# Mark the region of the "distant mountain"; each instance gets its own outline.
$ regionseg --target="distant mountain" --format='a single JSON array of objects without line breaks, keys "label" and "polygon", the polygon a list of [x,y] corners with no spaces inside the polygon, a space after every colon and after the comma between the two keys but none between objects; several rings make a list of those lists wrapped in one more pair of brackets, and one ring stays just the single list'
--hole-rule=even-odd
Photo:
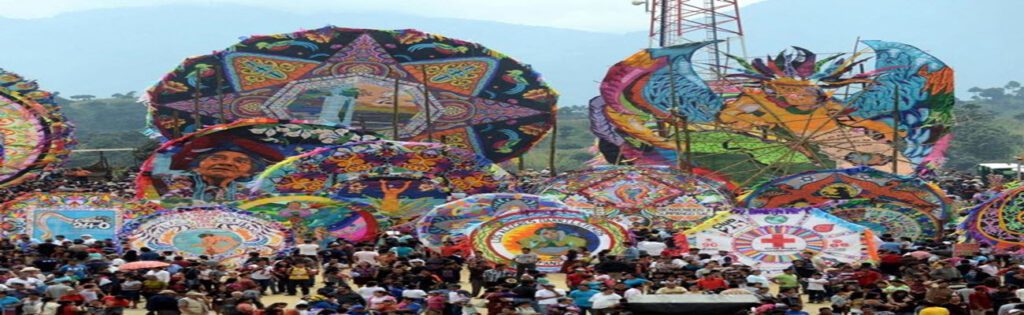
[{"label": "distant mountain", "polygon": [[[481,43],[532,65],[563,95],[562,105],[581,105],[597,93],[597,84],[609,66],[647,45],[645,32],[612,34],[467,20],[431,18],[397,15],[381,12],[337,14],[300,14],[240,6],[162,6],[156,7],[94,10],[65,14],[50,18],[26,20],[0,19],[0,66],[39,80],[44,88],[61,92],[66,96],[77,94],[107,95],[120,92],[144,90],[186,57],[224,48],[246,35],[280,33],[328,25],[374,28],[412,28]],[[1012,79],[1019,79],[1024,63],[1016,54],[1024,45],[1015,32],[1024,29],[1024,20],[1017,16],[1024,8],[1024,1],[884,0],[837,1],[833,0],[770,0],[742,8],[750,55],[773,54],[793,44],[818,52],[839,52],[852,50],[855,37],[903,41],[929,51],[956,68],[959,90],[963,91],[972,86],[999,86]]]}]

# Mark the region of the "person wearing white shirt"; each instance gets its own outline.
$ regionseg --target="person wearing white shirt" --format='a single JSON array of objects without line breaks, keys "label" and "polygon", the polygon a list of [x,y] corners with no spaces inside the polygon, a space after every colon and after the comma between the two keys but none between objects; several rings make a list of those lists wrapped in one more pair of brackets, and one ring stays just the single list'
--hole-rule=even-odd
[{"label": "person wearing white shirt", "polygon": [[88,234],[82,234],[80,237],[80,239],[82,239],[84,245],[92,245],[96,243],[98,241],[90,235]]},{"label": "person wearing white shirt", "polygon": [[160,281],[164,283],[169,283],[170,281],[170,277],[171,277],[170,273],[163,268],[159,268],[152,270],[149,271],[144,275],[148,276],[152,275],[152,276],[156,277],[158,281]]},{"label": "person wearing white shirt", "polygon": [[418,288],[419,287],[416,287],[412,288],[403,290],[401,294],[403,298],[409,298],[419,300],[421,300],[427,297],[427,292]]},{"label": "person wearing white shirt", "polygon": [[771,283],[767,277],[763,276],[761,270],[755,269],[751,271],[751,274],[746,277],[746,283],[757,283],[761,284],[761,287],[769,287]]},{"label": "person wearing white shirt", "polygon": [[566,296],[566,292],[561,289],[557,289],[554,284],[548,283],[543,285],[543,289],[536,291],[535,298],[539,307],[539,314],[547,314],[547,309],[549,306],[557,304],[559,299]]},{"label": "person wearing white shirt", "polygon": [[624,298],[628,301],[632,298],[638,296],[643,295],[643,293],[639,287],[641,286],[639,285],[635,285],[625,291],[623,295]]},{"label": "person wearing white shirt", "polygon": [[4,284],[8,287],[12,287],[16,284],[21,284],[27,289],[34,290],[40,286],[44,285],[43,281],[33,277],[28,277],[25,273],[21,273],[19,277],[8,279]]},{"label": "person wearing white shirt", "polygon": [[386,289],[378,286],[376,281],[370,281],[365,284],[365,286],[356,290],[356,293],[363,297],[365,300],[369,301],[370,297],[372,297],[374,292],[379,291],[386,291]]},{"label": "person wearing white shirt", "polygon": [[356,260],[352,265],[362,262],[366,262],[373,266],[379,266],[377,259],[380,255],[380,254],[373,250],[369,247],[365,247],[360,251],[353,253],[354,260]]},{"label": "person wearing white shirt", "polygon": [[299,255],[304,256],[315,259],[317,256],[320,247],[318,244],[314,244],[312,239],[306,239],[303,244],[298,245],[294,246],[299,250]]},{"label": "person wearing white shirt", "polygon": [[613,292],[615,291],[610,287],[605,287],[600,293],[596,294],[589,299],[592,304],[592,310],[598,315],[612,314],[616,306],[618,306],[622,298],[623,297]]},{"label": "person wearing white shirt", "polygon": [[642,241],[637,244],[637,248],[643,252],[651,256],[660,256],[663,251],[667,248],[666,244],[662,242],[648,241]]}]

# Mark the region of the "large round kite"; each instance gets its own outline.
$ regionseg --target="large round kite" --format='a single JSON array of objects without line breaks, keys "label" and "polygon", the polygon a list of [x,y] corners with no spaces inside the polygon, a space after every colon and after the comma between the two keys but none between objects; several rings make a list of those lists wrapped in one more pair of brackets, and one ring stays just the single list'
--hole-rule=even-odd
[{"label": "large round kite", "polygon": [[716,254],[722,251],[729,252],[734,262],[770,272],[779,272],[792,266],[792,262],[801,258],[802,253],[811,253],[820,257],[828,264],[867,262],[878,260],[876,238],[870,230],[858,225],[853,224],[814,208],[789,208],[785,209],[735,209],[730,212],[724,212],[697,226],[684,232],[677,239],[676,243],[686,250],[690,248],[698,248],[704,253]]},{"label": "large round kite", "polygon": [[[757,188],[742,199],[741,206],[755,208],[775,208],[815,206],[852,222],[870,227],[879,234],[891,234],[896,237],[909,237],[913,239],[931,239],[941,236],[941,225],[951,212],[952,203],[938,187],[915,177],[899,176],[866,167],[849,169],[806,172],[776,179]],[[825,204],[839,201],[856,201],[845,205],[829,206]]]},{"label": "large round kite", "polygon": [[516,212],[543,210],[557,210],[570,208],[555,198],[525,194],[503,193],[490,193],[488,194],[478,194],[454,201],[435,207],[421,217],[416,224],[416,234],[421,243],[426,247],[437,250],[444,246],[446,241],[457,244],[468,241],[469,234],[481,224],[504,214]]},{"label": "large round kite", "polygon": [[962,229],[966,231],[968,236],[976,241],[1001,247],[1024,246],[1024,186],[1006,191],[974,208],[961,225]]},{"label": "large round kite", "polygon": [[348,200],[374,205],[381,214],[394,218],[411,219],[444,202],[451,193],[475,194],[497,191],[506,185],[511,176],[495,164],[469,151],[442,144],[386,141],[373,141],[319,149],[281,162],[264,172],[253,185],[259,194],[276,194],[289,193],[313,195],[327,195],[339,200]]},{"label": "large round kite", "polygon": [[0,187],[8,187],[36,177],[41,172],[62,166],[70,151],[70,147],[73,143],[71,136],[71,126],[59,111],[54,94],[40,90],[34,81],[28,81],[16,74],[0,69]]},{"label": "large round kite", "polygon": [[160,212],[128,222],[121,232],[121,239],[132,249],[138,250],[147,247],[157,252],[171,251],[189,258],[195,258],[204,255],[215,261],[220,261],[236,266],[244,261],[249,253],[256,252],[263,257],[271,257],[284,253],[293,244],[292,233],[281,224],[244,211],[222,206],[199,206],[178,208]]},{"label": "large round kite", "polygon": [[622,226],[607,220],[596,220],[579,211],[547,210],[509,213],[492,219],[478,226],[470,236],[471,242],[475,253],[487,261],[510,264],[515,256],[522,253],[522,248],[530,248],[540,259],[537,265],[537,270],[545,272],[558,272],[564,260],[560,258],[570,250],[585,248],[594,255],[608,249],[612,255],[617,254],[624,250],[629,234]]},{"label": "large round kite", "polygon": [[716,211],[730,209],[733,204],[733,197],[723,184],[703,177],[685,174],[675,169],[662,166],[600,166],[590,169],[569,173],[552,179],[538,190],[538,194],[558,198],[571,207],[597,215],[611,217],[625,226],[640,225],[657,225],[661,223],[670,223],[677,227],[693,226],[714,215]]},{"label": "large round kite", "polygon": [[333,125],[326,125],[297,121],[285,121],[264,118],[240,120],[229,124],[212,126],[166,143],[159,148],[142,166],[142,171],[137,180],[138,195],[143,198],[173,200],[225,201],[244,200],[250,195],[246,185],[267,167],[286,158],[308,152],[322,146],[374,140],[376,136],[366,135]]},{"label": "large round kite", "polygon": [[0,217],[2,221],[0,233],[9,237],[24,233],[35,239],[41,241],[62,235],[70,239],[77,239],[86,234],[97,240],[117,240],[117,234],[125,220],[152,213],[159,209],[152,204],[144,204],[120,198],[110,194],[72,193],[28,193],[0,205]]},{"label": "large round kite", "polygon": [[322,239],[327,240],[339,238],[355,243],[374,240],[379,232],[377,220],[372,213],[374,209],[366,205],[338,201],[324,197],[297,195],[290,195],[264,198],[253,200],[239,204],[238,208],[268,217],[280,222],[290,229],[297,238],[310,239]]},{"label": "large round kite", "polygon": [[[910,45],[872,40],[863,42],[875,55],[875,69],[857,74],[854,70],[868,58],[859,58],[867,52],[858,52],[846,57],[840,54],[820,59],[810,51],[800,48],[771,57],[748,60],[732,56],[738,69],[722,68],[723,79],[705,82],[694,69],[691,59],[694,52],[714,42],[703,42],[641,51],[610,68],[601,86],[602,100],[590,103],[592,128],[602,141],[606,151],[617,151],[616,155],[651,163],[675,163],[679,151],[689,151],[693,156],[691,164],[727,174],[742,186],[802,171],[863,166],[889,170],[895,167],[900,175],[931,170],[940,165],[951,138],[953,95],[953,71],[940,60]],[[736,93],[726,93],[722,88],[731,86]]]},{"label": "large round kite", "polygon": [[523,154],[545,134],[554,123],[557,95],[529,66],[478,44],[412,30],[375,30],[326,27],[319,29],[285,34],[252,36],[224,51],[187,59],[148,92],[148,102],[155,125],[165,137],[172,138],[199,129],[198,125],[209,125],[242,118],[262,117],[307,120],[338,124],[387,136],[396,140],[423,141],[432,138],[454,146],[469,149],[494,161],[503,161]]}]

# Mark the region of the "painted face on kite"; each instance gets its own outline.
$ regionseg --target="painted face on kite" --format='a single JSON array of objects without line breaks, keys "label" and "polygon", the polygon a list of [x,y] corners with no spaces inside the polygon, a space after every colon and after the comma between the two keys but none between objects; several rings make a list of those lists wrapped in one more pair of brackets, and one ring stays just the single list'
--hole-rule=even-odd
[{"label": "painted face on kite", "polygon": [[254,172],[254,166],[253,159],[246,154],[240,152],[228,151],[219,151],[204,157],[194,171],[201,176],[207,183],[219,186],[223,186],[240,178],[252,176]]}]

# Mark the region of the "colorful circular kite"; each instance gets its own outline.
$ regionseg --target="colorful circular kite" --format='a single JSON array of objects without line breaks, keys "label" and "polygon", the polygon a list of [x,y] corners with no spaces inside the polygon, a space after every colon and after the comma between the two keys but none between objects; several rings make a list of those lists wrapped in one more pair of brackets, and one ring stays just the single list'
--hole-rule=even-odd
[{"label": "colorful circular kite", "polygon": [[866,167],[849,169],[806,172],[776,179],[762,185],[744,197],[740,203],[741,207],[760,208],[777,208],[819,206],[827,212],[843,211],[843,205],[836,208],[829,207],[827,203],[841,201],[858,200],[850,206],[848,214],[852,222],[863,223],[872,226],[867,219],[890,220],[901,218],[898,222],[916,226],[897,229],[880,229],[889,223],[875,222],[873,226],[881,228],[874,232],[892,234],[896,237],[910,237],[914,239],[932,239],[941,236],[941,223],[948,218],[952,210],[952,203],[940,188],[918,178],[895,175]]},{"label": "colorful circular kite", "polygon": [[375,140],[376,136],[368,135],[332,125],[315,124],[301,121],[284,121],[273,119],[246,119],[227,124],[212,126],[163,144],[143,165],[137,182],[139,198],[162,199],[172,203],[176,200],[221,201],[246,200],[250,194],[246,185],[267,167],[286,158],[308,152],[325,145],[337,145],[353,142]]},{"label": "colorful circular kite", "polygon": [[70,147],[74,142],[71,137],[71,126],[60,112],[53,93],[40,90],[34,81],[28,81],[16,74],[0,69],[0,188],[14,185],[36,177],[38,173],[56,168],[62,165],[70,152]]},{"label": "colorful circular kite", "polygon": [[860,199],[840,202],[836,204],[828,204],[820,208],[828,213],[852,223],[867,227],[878,235],[890,234],[895,238],[907,237],[913,240],[931,240],[942,234],[941,221],[925,212],[919,211],[912,205],[894,201],[889,201],[878,203],[870,200]]},{"label": "colorful circular kite", "polygon": [[224,206],[199,206],[197,207],[186,207],[167,210],[134,220],[125,225],[120,234],[121,238],[132,249],[138,250],[147,247],[157,252],[168,251],[190,258],[195,258],[204,255],[215,261],[223,261],[230,265],[240,265],[250,252],[257,252],[263,257],[272,257],[283,253],[291,247],[293,241],[291,232],[281,224],[251,213]]},{"label": "colorful circular kite", "polygon": [[1024,187],[1006,191],[974,208],[960,226],[963,230],[967,231],[967,235],[976,241],[1001,247],[1024,246]]},{"label": "colorful circular kite", "polygon": [[829,264],[865,262],[878,260],[877,247],[874,234],[870,230],[858,225],[850,223],[817,209],[809,208],[790,208],[786,209],[735,209],[730,212],[723,212],[678,236],[676,243],[682,245],[683,249],[698,248],[705,253],[730,252],[734,262],[772,272],[779,272],[792,266],[792,261],[799,259],[803,253],[812,253],[820,257]]},{"label": "colorful circular kite", "polygon": [[594,168],[566,174],[552,179],[538,190],[539,195],[555,197],[571,207],[597,215],[611,217],[625,226],[642,225],[655,225],[668,222],[677,227],[686,227],[695,225],[712,216],[718,211],[731,209],[733,205],[733,197],[721,183],[699,176],[687,175],[675,169],[662,166],[599,166]]},{"label": "colorful circular kite", "polygon": [[319,29],[285,34],[252,36],[224,51],[188,59],[146,93],[155,126],[168,139],[199,129],[196,125],[258,117],[305,120],[336,124],[384,135],[396,140],[423,141],[433,138],[454,146],[469,149],[494,161],[503,161],[521,155],[542,138],[554,123],[557,95],[529,66],[478,44],[412,30],[375,30],[326,27]]},{"label": "colorful circular kite", "polygon": [[[813,52],[800,48],[771,57],[748,60],[730,56],[739,67],[724,69],[718,81],[704,81],[695,70],[691,58],[695,52],[714,42],[701,42],[640,51],[610,68],[601,86],[602,99],[590,102],[591,128],[601,140],[605,152],[616,151],[615,156],[647,163],[674,164],[679,151],[687,150],[694,156],[690,164],[724,173],[744,187],[775,177],[810,170],[869,166],[887,170],[897,167],[900,174],[912,174],[933,169],[940,165],[951,138],[953,95],[953,71],[940,60],[915,47],[900,43],[869,40],[863,42],[875,55],[875,70],[857,74],[852,71],[869,58],[860,58],[865,52],[857,52],[845,59],[839,54],[820,59]],[[846,93],[851,85],[861,85],[863,89],[854,93]],[[690,148],[682,148],[679,140],[685,137]]]},{"label": "colorful circular kite", "polygon": [[446,241],[457,243],[466,242],[474,229],[485,222],[494,218],[508,213],[541,210],[556,210],[570,208],[566,205],[554,198],[525,194],[499,193],[479,194],[454,201],[435,207],[421,217],[416,224],[416,234],[421,243],[426,247],[437,250],[444,246]]},{"label": "colorful circular kite", "polygon": [[373,141],[319,149],[281,162],[264,172],[253,185],[261,195],[289,194],[326,195],[339,200],[346,200],[374,205],[380,214],[395,218],[413,219],[437,204],[446,202],[451,193],[477,194],[497,191],[506,185],[511,176],[495,164],[469,151],[442,144],[386,141]]},{"label": "colorful circular kite", "polygon": [[522,253],[522,248],[529,248],[541,258],[537,265],[538,270],[544,272],[558,272],[563,262],[561,256],[572,250],[583,248],[594,254],[609,249],[612,255],[617,254],[624,250],[629,233],[621,226],[606,220],[596,220],[581,212],[573,211],[544,210],[509,213],[492,219],[478,226],[470,237],[475,253],[487,261],[510,264],[515,256]]},{"label": "colorful circular kite", "polygon": [[237,205],[239,209],[266,216],[285,225],[297,238],[310,239],[323,239],[340,238],[355,243],[374,240],[379,232],[377,220],[372,213],[373,209],[366,205],[342,202],[324,197],[296,195],[263,198],[249,201]]},{"label": "colorful circular kite", "polygon": [[68,193],[27,193],[0,205],[1,234],[10,237],[25,233],[34,239],[41,241],[61,235],[73,240],[89,234],[95,240],[117,240],[117,234],[125,220],[153,213],[160,209],[153,204],[135,202],[108,194]]}]

